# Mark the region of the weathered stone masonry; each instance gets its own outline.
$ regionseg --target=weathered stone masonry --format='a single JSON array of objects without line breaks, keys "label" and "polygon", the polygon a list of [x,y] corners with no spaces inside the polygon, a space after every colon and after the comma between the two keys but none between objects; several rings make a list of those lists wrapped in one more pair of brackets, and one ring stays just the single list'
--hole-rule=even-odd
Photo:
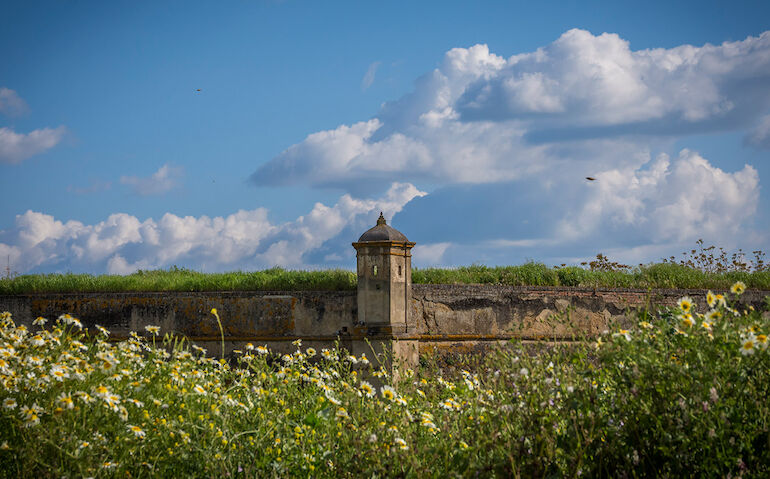
[{"label": "weathered stone masonry", "polygon": [[[302,337],[306,344],[330,344],[339,337],[344,340],[361,339],[367,332],[363,324],[358,322],[357,291],[332,292],[277,291],[273,292],[207,292],[35,294],[0,296],[0,311],[11,311],[16,322],[30,326],[33,319],[40,316],[52,319],[67,311],[81,319],[87,327],[97,324],[107,327],[115,338],[127,337],[130,331],[144,332],[145,325],[160,325],[163,331],[183,334],[198,343],[206,343],[213,353],[218,353],[219,331],[209,309],[216,307],[222,320],[228,348],[239,347],[246,342],[271,344],[271,348],[290,347],[290,341]],[[641,290],[523,287],[488,285],[420,285],[413,285],[408,325],[400,338],[419,342],[420,351],[432,346],[454,347],[461,343],[467,348],[516,337],[526,340],[571,340],[573,332],[592,335],[606,329],[612,321],[625,322],[627,310],[643,307],[648,303],[659,305],[674,305],[681,296],[690,295],[698,302],[702,311],[706,290],[656,290],[650,293]],[[763,298],[770,292],[749,290],[741,298],[741,305],[761,308]],[[553,320],[554,315],[569,313],[578,331],[573,331]]]}]

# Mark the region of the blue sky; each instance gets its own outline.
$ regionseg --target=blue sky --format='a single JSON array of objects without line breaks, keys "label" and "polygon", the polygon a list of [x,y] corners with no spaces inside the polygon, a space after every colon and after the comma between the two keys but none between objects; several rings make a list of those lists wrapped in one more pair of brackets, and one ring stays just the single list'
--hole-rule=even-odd
[{"label": "blue sky", "polygon": [[628,263],[646,263],[689,249],[698,238],[727,248],[770,249],[770,197],[765,186],[770,172],[770,37],[770,7],[764,2],[381,2],[243,1],[225,2],[14,2],[0,18],[0,177],[4,200],[0,204],[0,255],[16,272],[121,272],[175,265],[208,271],[262,268],[277,265],[289,268],[352,267],[356,258],[350,244],[384,212],[392,224],[417,243],[415,265],[517,264],[527,260],[574,264],[603,252]]}]

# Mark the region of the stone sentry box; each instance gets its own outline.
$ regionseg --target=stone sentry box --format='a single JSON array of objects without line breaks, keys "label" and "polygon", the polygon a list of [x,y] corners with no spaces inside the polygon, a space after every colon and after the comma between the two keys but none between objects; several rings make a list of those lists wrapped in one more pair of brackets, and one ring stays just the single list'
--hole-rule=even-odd
[{"label": "stone sentry box", "polygon": [[357,242],[351,243],[357,252],[357,282],[358,322],[363,324],[371,336],[406,334],[407,330],[407,316],[411,299],[411,248],[416,244],[410,241],[400,232],[388,225],[381,212],[376,226],[365,232]]},{"label": "stone sentry box", "polygon": [[[404,234],[388,225],[381,212],[376,225],[361,235],[357,242],[352,243],[357,253],[357,298],[358,312],[357,325],[351,333],[349,346],[353,353],[364,352],[374,347],[384,353],[386,357],[393,359],[406,365],[414,365],[418,359],[419,342],[413,332],[409,330],[408,314],[411,308],[411,248],[416,244],[408,240]],[[367,344],[364,338],[371,340],[371,345]]]}]

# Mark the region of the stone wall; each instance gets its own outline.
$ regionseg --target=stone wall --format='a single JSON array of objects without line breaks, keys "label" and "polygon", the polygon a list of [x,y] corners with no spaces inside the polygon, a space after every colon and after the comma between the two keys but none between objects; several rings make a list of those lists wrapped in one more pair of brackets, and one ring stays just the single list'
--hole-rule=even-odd
[{"label": "stone wall", "polygon": [[325,345],[334,341],[340,333],[352,328],[357,312],[356,292],[282,292],[174,292],[152,293],[145,292],[117,293],[37,294],[0,296],[0,311],[10,311],[17,323],[29,325],[38,316],[54,319],[65,312],[79,318],[87,328],[98,324],[107,328],[115,339],[126,338],[131,330],[144,334],[146,325],[159,325],[162,332],[172,332],[183,335],[217,353],[220,343],[220,332],[216,321],[210,311],[216,307],[220,316],[228,349],[238,347],[247,342],[273,343],[279,350],[300,336],[311,342]]},{"label": "stone wall", "polygon": [[[631,325],[638,310],[647,307],[654,311],[660,306],[674,306],[682,296],[690,296],[697,304],[696,311],[706,312],[705,296],[708,290],[673,290],[592,289],[559,287],[524,287],[481,285],[413,285],[409,330],[419,338],[421,352],[432,349],[461,352],[477,350],[515,338],[527,341],[570,341],[594,336],[614,326],[627,327]],[[746,308],[750,305],[758,309],[763,309],[763,298],[770,294],[768,291],[747,291],[740,299],[740,308]]]},{"label": "stone wall", "polygon": [[[220,339],[217,323],[208,311],[217,307],[223,324],[227,349],[238,348],[247,342],[269,344],[275,350],[289,349],[291,340],[302,338],[308,346],[328,347],[339,337],[344,345],[368,337],[382,339],[369,334],[366,325],[357,322],[357,292],[206,292],[39,294],[0,296],[0,311],[10,311],[17,323],[29,325],[38,316],[54,319],[63,313],[69,313],[81,319],[86,326],[101,325],[109,329],[117,339],[126,337],[131,330],[143,333],[145,325],[159,325],[163,331],[179,333],[218,354]],[[436,347],[456,351],[474,350],[516,337],[525,340],[567,341],[597,334],[615,324],[629,325],[629,312],[647,305],[674,305],[681,296],[688,295],[695,300],[700,311],[704,311],[706,290],[599,290],[576,288],[517,287],[485,285],[413,285],[409,321],[406,332],[397,338],[403,341],[419,341],[421,351]],[[741,307],[761,308],[763,299],[769,292],[749,291],[741,297]]]}]

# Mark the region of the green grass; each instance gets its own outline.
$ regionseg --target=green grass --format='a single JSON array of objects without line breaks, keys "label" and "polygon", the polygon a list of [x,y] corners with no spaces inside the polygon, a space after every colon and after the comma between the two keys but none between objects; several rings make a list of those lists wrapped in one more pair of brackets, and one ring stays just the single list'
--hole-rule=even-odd
[{"label": "green grass", "polygon": [[15,294],[61,292],[79,292],[176,291],[276,291],[329,290],[337,291],[356,290],[356,278],[355,273],[345,270],[303,271],[290,271],[279,268],[253,272],[203,273],[182,269],[174,268],[169,270],[140,271],[126,276],[112,275],[65,274],[22,275],[12,279],[0,279],[0,294],[8,295]]},{"label": "green grass", "polygon": [[517,266],[486,267],[477,265],[452,269],[432,268],[414,270],[412,278],[414,284],[495,284],[517,286],[558,286],[600,288],[633,288],[712,289],[726,290],[737,281],[743,281],[749,289],[770,290],[770,271],[738,271],[719,273],[705,272],[701,270],[671,263],[661,263],[620,270],[602,271],[573,266],[557,268],[549,267],[541,263],[532,262]]},{"label": "green grass", "polygon": [[[110,275],[66,274],[21,275],[11,279],[0,279],[0,295],[64,292],[190,291],[351,291],[356,289],[356,274],[348,270],[291,271],[278,268],[252,272],[203,273],[174,268],[167,270],[140,271],[126,276]],[[531,262],[517,266],[490,267],[477,265],[464,267],[413,269],[413,284],[491,284],[517,286],[560,286],[594,288],[632,288],[715,289],[726,290],[737,281],[743,281],[749,289],[770,290],[770,270],[756,271],[709,272],[673,263],[661,263],[624,269],[596,270],[574,266],[557,268]]]}]

